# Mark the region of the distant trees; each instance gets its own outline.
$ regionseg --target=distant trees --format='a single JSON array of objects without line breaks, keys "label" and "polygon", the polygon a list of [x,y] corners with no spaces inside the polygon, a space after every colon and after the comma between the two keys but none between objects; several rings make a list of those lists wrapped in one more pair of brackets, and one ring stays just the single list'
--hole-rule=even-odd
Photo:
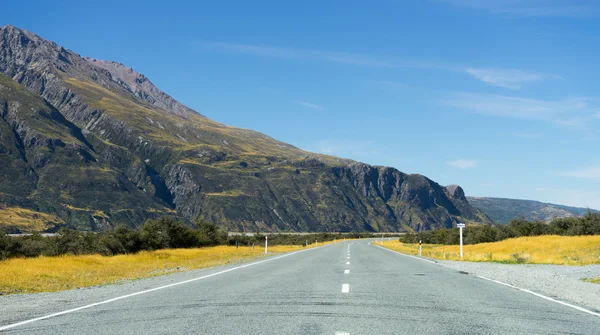
[{"label": "distant trees", "polygon": [[[245,245],[260,244],[264,243],[265,235],[260,234],[228,236],[227,232],[220,229],[218,225],[199,219],[189,226],[171,217],[164,217],[154,220],[148,220],[137,230],[124,226],[119,226],[113,229],[102,232],[85,232],[67,229],[62,229],[54,237],[46,237],[36,234],[27,236],[11,237],[0,231],[0,260],[12,257],[24,257],[51,256],[70,254],[78,255],[87,254],[98,254],[107,256],[133,253],[145,250],[153,250],[175,248],[188,248],[221,245]],[[282,244],[287,245],[304,245],[307,241],[312,244],[316,240],[323,242],[342,238],[372,237],[370,233],[341,234],[337,233],[322,233],[309,235],[291,234],[272,234],[268,236],[270,245]]]},{"label": "distant trees", "polygon": [[174,248],[185,248],[209,246],[224,244],[228,241],[227,232],[222,231],[216,224],[209,223],[199,219],[191,227],[170,217],[164,217],[156,220],[148,220],[137,230],[122,226],[100,233],[79,231],[67,229],[62,229],[54,237],[44,237],[38,234],[16,237],[11,237],[0,231],[0,260],[11,257],[20,257],[53,256],[67,254],[81,255],[86,254],[99,254],[108,256],[112,255],[133,253],[144,250],[152,250]]},{"label": "distant trees", "polygon": [[[505,239],[525,236],[554,235],[600,235],[600,213],[594,213],[588,212],[585,216],[581,217],[561,218],[556,219],[549,223],[519,219],[512,220],[508,225],[469,225],[463,230],[464,244],[471,244],[500,241]],[[400,237],[400,241],[406,243],[417,243],[420,239],[423,243],[434,244],[459,244],[459,228],[452,228],[450,229],[440,229],[429,231],[414,233],[408,233]]]}]

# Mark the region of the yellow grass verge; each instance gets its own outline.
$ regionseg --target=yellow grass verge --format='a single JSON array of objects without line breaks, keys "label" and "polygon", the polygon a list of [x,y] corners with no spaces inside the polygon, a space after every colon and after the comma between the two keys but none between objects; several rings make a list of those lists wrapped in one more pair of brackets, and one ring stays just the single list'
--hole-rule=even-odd
[{"label": "yellow grass verge", "polygon": [[[463,261],[483,262],[487,261],[507,263],[524,263],[570,265],[577,265],[600,264],[600,236],[565,236],[548,235],[544,236],[515,238],[493,243],[483,243],[472,245],[465,245],[463,251]],[[459,245],[423,245],[423,256],[443,260],[459,260]],[[396,251],[414,255],[418,254],[418,244],[406,244],[396,241],[384,242],[383,246]],[[600,282],[599,278],[595,281]]]},{"label": "yellow grass verge", "polygon": [[[88,255],[77,256],[69,255],[55,257],[17,258],[0,261],[0,294],[49,292],[122,282],[129,280],[156,276],[176,272],[227,264],[264,256],[264,245],[253,248],[247,247],[221,246],[190,249],[174,249],[140,252],[136,254],[112,256]],[[281,253],[307,249],[301,246],[269,246],[269,253]]]}]

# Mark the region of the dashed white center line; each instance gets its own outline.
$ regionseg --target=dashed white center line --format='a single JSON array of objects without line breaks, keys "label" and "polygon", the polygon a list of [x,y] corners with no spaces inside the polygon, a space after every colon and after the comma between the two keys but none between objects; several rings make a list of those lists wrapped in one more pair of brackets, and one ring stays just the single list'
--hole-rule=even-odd
[{"label": "dashed white center line", "polygon": [[342,287],[342,293],[349,293],[349,284],[343,284]]},{"label": "dashed white center line", "polygon": [[350,335],[350,333],[343,331],[336,331],[334,335]]},{"label": "dashed white center line", "polygon": [[347,259],[350,259],[350,256],[348,256]]},{"label": "dashed white center line", "polygon": [[349,261],[345,263],[348,265],[351,263]]},{"label": "dashed white center line", "polygon": [[348,270],[347,268],[344,272],[344,274],[349,274],[350,272],[349,268]]}]

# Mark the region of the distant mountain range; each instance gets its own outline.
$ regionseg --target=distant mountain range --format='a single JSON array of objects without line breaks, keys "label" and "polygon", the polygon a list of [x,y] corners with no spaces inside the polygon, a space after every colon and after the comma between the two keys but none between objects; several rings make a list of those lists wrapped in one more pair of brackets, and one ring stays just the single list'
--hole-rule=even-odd
[{"label": "distant mountain range", "polygon": [[421,175],[403,173],[393,168],[369,165],[345,159],[307,152],[254,131],[230,127],[213,121],[185,106],[157,88],[147,77],[122,64],[85,57],[25,30],[8,25],[0,28],[0,228],[7,231],[52,231],[62,227],[96,231],[124,224],[135,227],[148,218],[171,215],[187,220],[201,218],[218,224],[229,231],[411,231],[454,226],[459,221],[492,223],[484,213],[470,205],[459,186],[444,187]]},{"label": "distant mountain range", "polygon": [[520,218],[524,218],[528,220],[543,221],[548,222],[555,218],[560,218],[577,216],[581,216],[587,213],[588,209],[586,208],[572,207],[547,203],[543,203],[538,201],[500,198],[482,197],[467,197],[469,203],[483,212],[496,223],[505,224],[514,219]]}]

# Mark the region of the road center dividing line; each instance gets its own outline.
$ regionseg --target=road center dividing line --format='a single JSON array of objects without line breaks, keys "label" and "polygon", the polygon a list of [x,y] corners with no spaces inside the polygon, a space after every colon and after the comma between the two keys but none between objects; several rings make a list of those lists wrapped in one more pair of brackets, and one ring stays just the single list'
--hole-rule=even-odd
[{"label": "road center dividing line", "polygon": [[101,305],[152,292],[164,289],[189,283],[205,279],[241,269],[287,257],[296,254],[322,248],[329,246],[328,244],[323,246],[287,253],[283,255],[239,266],[199,277],[158,287],[129,294],[79,307],[51,314],[23,321],[16,323],[3,326],[0,326],[0,331],[2,331],[23,325],[71,313]]},{"label": "road center dividing line", "polygon": [[350,265],[350,264],[349,260],[347,263],[346,261],[346,265]]},{"label": "road center dividing line", "polygon": [[344,274],[349,274],[350,272],[349,268],[348,270],[347,268],[344,272]]},{"label": "road center dividing line", "polygon": [[342,287],[342,293],[349,293],[349,284],[343,284]]}]

